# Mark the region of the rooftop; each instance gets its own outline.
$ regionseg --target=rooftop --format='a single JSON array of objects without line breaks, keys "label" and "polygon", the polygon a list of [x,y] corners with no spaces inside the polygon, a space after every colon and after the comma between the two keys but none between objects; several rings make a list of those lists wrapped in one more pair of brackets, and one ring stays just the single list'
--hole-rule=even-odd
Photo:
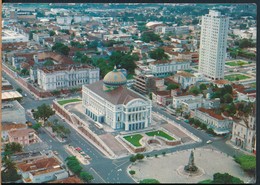
[{"label": "rooftop", "polygon": [[56,184],[63,183],[83,183],[78,177],[74,176],[66,178],[65,179],[57,180],[50,182],[51,183],[58,183]]},{"label": "rooftop", "polygon": [[51,158],[46,158],[37,160],[32,162],[33,163],[25,163],[19,164],[17,165],[18,169],[19,169],[24,172],[33,171],[41,169],[50,169],[56,166],[59,166],[61,163],[54,157],[49,157]]},{"label": "rooftop", "polygon": [[196,109],[207,114],[210,116],[219,120],[224,120],[224,117],[221,115],[215,113],[214,110],[210,109],[200,108]]},{"label": "rooftop", "polygon": [[87,65],[64,65],[61,64],[52,66],[47,67],[43,67],[39,69],[41,70],[45,73],[53,73],[59,71],[68,71],[73,70],[80,71],[84,69],[94,69],[94,67]]},{"label": "rooftop", "polygon": [[144,100],[147,101],[145,98],[131,90],[127,89],[128,88],[124,86],[120,86],[117,88],[108,92],[105,92],[103,89],[103,80],[101,80],[92,84],[84,85],[86,87],[96,94],[105,99],[111,103],[115,105],[123,104],[125,105],[130,101],[134,99],[139,98]]},{"label": "rooftop", "polygon": [[17,130],[12,130],[8,132],[9,137],[15,138],[18,137],[25,137],[29,135],[31,133],[35,133],[35,130],[30,128],[25,128],[27,129]]},{"label": "rooftop", "polygon": [[179,71],[176,75],[182,76],[185,77],[196,77],[192,74],[184,71]]},{"label": "rooftop", "polygon": [[27,128],[27,125],[26,124],[18,123],[19,124],[11,123],[2,123],[2,131],[6,131],[10,130],[14,129],[12,130],[18,129],[22,129]]}]

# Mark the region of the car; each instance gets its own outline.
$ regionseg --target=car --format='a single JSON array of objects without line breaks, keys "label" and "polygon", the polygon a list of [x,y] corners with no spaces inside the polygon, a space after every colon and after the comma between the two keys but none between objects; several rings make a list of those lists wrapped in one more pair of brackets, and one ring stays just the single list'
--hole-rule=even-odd
[{"label": "car", "polygon": [[209,139],[206,143],[208,144],[212,143],[211,139],[210,141]]},{"label": "car", "polygon": [[57,151],[53,151],[54,154],[57,155],[58,155],[58,152]]}]

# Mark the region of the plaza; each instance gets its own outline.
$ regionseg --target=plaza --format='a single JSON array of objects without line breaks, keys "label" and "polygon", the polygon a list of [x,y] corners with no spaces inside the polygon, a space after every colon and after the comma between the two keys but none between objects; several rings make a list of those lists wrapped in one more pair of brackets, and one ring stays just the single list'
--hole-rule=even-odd
[{"label": "plaza", "polygon": [[178,169],[183,167],[188,164],[190,154],[192,150],[187,150],[175,152],[164,156],[159,152],[157,158],[153,157],[146,158],[139,162],[134,163],[129,166],[128,171],[133,169],[136,173],[131,177],[137,182],[144,179],[151,179],[151,178],[159,180],[160,183],[197,183],[204,180],[209,179],[213,179],[213,174],[218,173],[229,173],[229,174],[239,178],[245,182],[246,182],[250,179],[243,171],[238,164],[234,161],[232,157],[208,147],[203,148],[196,148],[194,151],[194,161],[196,166],[203,170],[203,174],[199,176],[186,176],[178,172]]}]

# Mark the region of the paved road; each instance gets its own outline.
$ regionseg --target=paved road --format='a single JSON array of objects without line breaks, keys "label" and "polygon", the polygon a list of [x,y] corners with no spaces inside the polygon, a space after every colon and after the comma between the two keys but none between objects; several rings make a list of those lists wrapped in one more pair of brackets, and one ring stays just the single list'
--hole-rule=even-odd
[{"label": "paved road", "polygon": [[[60,123],[64,124],[68,128],[70,129],[71,133],[67,142],[67,143],[61,143],[56,140],[49,135],[41,129],[39,136],[42,140],[48,143],[52,150],[58,151],[60,158],[63,160],[70,155],[65,151],[64,144],[70,144],[76,147],[81,147],[85,153],[89,155],[92,159],[90,165],[85,165],[84,169],[92,173],[94,177],[94,183],[134,183],[134,182],[128,175],[126,170],[128,165],[130,164],[128,156],[123,158],[112,160],[107,158],[97,149],[84,138],[79,134],[68,124],[62,121],[58,116],[54,115],[49,120],[58,119]],[[180,124],[189,131],[200,138],[203,141],[199,143],[192,143],[185,145],[180,145],[170,149],[164,149],[160,151],[153,151],[145,154],[153,155],[156,154],[161,154],[164,150],[168,153],[193,148],[201,147],[207,145],[206,142],[208,139],[215,140],[207,134],[194,128],[187,124],[182,121],[176,120],[175,117],[167,113],[154,105],[153,111],[158,112],[163,115],[171,119]],[[22,103],[25,109],[29,109],[36,108],[43,103],[50,104],[52,103],[53,98],[49,99],[41,100],[34,100],[32,95],[27,91],[27,97],[24,98],[24,103]],[[233,156],[236,152],[233,148],[226,144],[224,139],[220,139],[214,141],[211,145],[214,147],[227,154]],[[13,85],[15,89],[21,86],[15,82],[16,81],[3,74],[3,76]],[[36,123],[31,117],[27,115],[27,119],[33,123]],[[26,91],[22,86],[21,88]]]}]

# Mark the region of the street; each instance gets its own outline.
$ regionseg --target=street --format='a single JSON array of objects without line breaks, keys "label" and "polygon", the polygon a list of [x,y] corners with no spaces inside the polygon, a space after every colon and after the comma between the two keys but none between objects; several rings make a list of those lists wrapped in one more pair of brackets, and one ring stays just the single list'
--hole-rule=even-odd
[{"label": "street", "polygon": [[[89,171],[94,177],[93,183],[135,183],[126,171],[127,167],[130,163],[129,156],[118,159],[110,159],[106,157],[94,146],[74,130],[69,124],[65,122],[56,115],[54,115],[48,120],[53,121],[54,119],[58,119],[60,124],[63,124],[65,127],[70,129],[71,133],[68,138],[67,142],[61,143],[56,139],[52,137],[42,128],[40,129],[39,136],[41,140],[45,142],[49,145],[51,150],[57,151],[60,158],[64,161],[69,155],[66,151],[64,147],[65,144],[69,144],[75,147],[80,147],[85,153],[91,157],[90,165],[82,165],[84,170]],[[207,145],[206,142],[211,139],[214,142],[209,145],[231,156],[238,152],[224,142],[227,140],[223,138],[217,139],[211,137],[207,134],[194,128],[188,124],[182,121],[162,110],[157,106],[153,106],[153,111],[157,112],[181,125],[186,129],[202,140],[202,142],[192,143],[189,144],[176,146],[172,148],[165,149],[158,151],[159,150],[145,153],[145,155],[153,155],[157,154],[160,155],[164,151],[168,153],[200,147]],[[48,105],[51,105],[54,98],[44,99],[40,100],[34,99],[34,97],[22,87],[13,79],[12,79],[3,73],[3,76],[13,85],[14,89],[19,87],[23,89],[23,96],[26,91],[27,96],[23,98],[22,103],[21,103],[25,109],[35,109],[44,103]],[[34,124],[37,123],[26,113],[26,119]]]}]

